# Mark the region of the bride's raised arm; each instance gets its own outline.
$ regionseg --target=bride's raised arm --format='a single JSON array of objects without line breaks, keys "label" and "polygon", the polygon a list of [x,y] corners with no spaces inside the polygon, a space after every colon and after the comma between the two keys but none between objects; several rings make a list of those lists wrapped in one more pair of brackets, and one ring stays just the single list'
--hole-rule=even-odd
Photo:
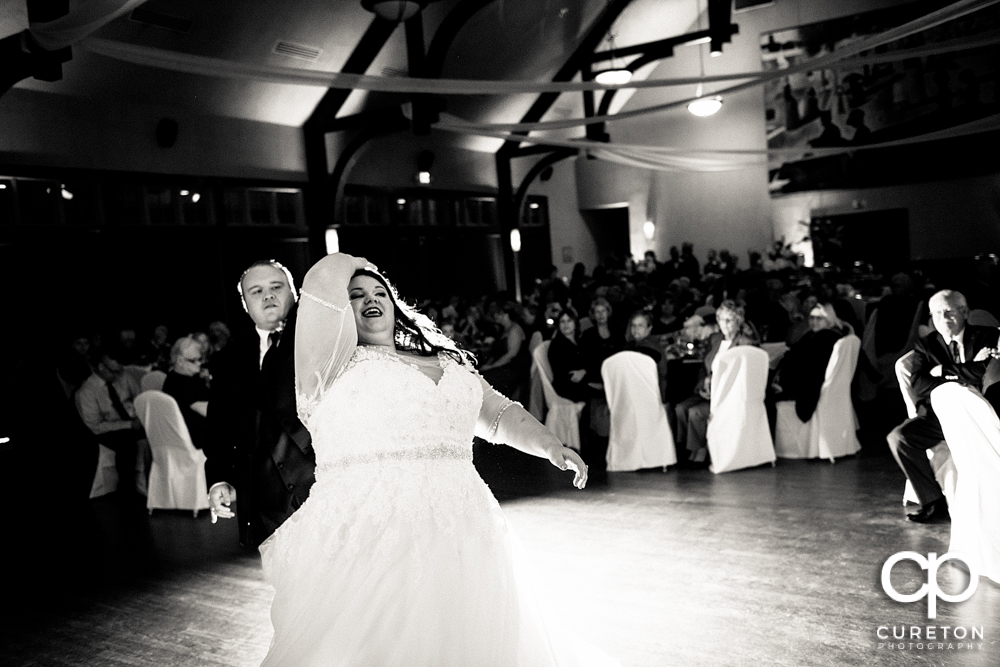
[{"label": "bride's raised arm", "polygon": [[341,368],[351,357],[357,345],[357,331],[348,296],[348,285],[355,271],[368,265],[366,259],[337,253],[325,257],[310,268],[303,281],[296,325],[295,342],[296,396],[300,418],[305,423]]}]

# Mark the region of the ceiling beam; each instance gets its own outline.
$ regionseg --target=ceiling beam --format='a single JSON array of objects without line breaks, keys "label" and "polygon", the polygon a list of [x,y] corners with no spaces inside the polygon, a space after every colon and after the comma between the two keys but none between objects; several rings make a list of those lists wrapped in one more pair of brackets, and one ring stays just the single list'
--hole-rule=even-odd
[{"label": "ceiling beam", "polygon": [[[611,0],[594,23],[570,57],[553,78],[553,82],[569,81],[588,64],[596,48],[602,41],[614,22],[632,0]],[[521,123],[531,123],[538,122],[557,100],[559,93],[542,93],[519,121]],[[517,147],[520,142],[506,142],[497,152],[509,156]]]},{"label": "ceiling beam", "polygon": [[429,46],[425,63],[425,73],[428,78],[441,78],[445,59],[448,51],[455,38],[467,22],[480,10],[496,0],[467,0],[457,4],[441,22]]},{"label": "ceiling beam", "polygon": [[[340,70],[341,73],[364,74],[391,36],[398,24],[376,16]],[[310,117],[304,125],[304,130],[326,132],[325,127],[333,121],[352,91],[348,89],[338,89],[330,88],[314,109]]]}]

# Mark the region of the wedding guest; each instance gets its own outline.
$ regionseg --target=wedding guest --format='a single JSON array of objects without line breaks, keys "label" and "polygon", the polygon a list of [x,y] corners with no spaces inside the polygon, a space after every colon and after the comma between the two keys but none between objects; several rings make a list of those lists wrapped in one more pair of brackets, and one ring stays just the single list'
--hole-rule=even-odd
[{"label": "wedding guest", "polygon": [[231,333],[227,325],[221,321],[215,321],[210,324],[208,330],[208,334],[211,348],[210,355],[215,353],[224,349],[231,339]]},{"label": "wedding guest", "polygon": [[175,399],[187,426],[193,445],[199,449],[204,449],[208,435],[207,415],[209,402],[209,386],[201,373],[204,356],[202,344],[190,335],[177,340],[171,350],[171,366],[161,390]]},{"label": "wedding guest", "polygon": [[828,303],[815,305],[808,317],[810,331],[804,335],[782,357],[771,384],[774,394],[773,401],[791,400],[795,402],[796,414],[803,423],[810,420],[818,403],[822,386],[825,380],[827,366],[836,342],[853,330],[837,318],[833,306]]},{"label": "wedding guest", "polygon": [[442,321],[440,328],[442,334],[450,340],[456,340],[455,320],[446,319]]},{"label": "wedding guest", "polygon": [[93,365],[94,371],[83,383],[75,395],[76,407],[83,422],[104,446],[114,451],[119,480],[118,487],[119,498],[129,501],[138,495],[135,484],[138,443],[145,436],[135,411],[134,400],[142,389],[133,375],[125,372],[114,348],[103,351]]},{"label": "wedding guest", "polygon": [[666,402],[667,361],[657,338],[652,336],[653,326],[653,319],[651,313],[645,310],[639,310],[631,316],[626,336],[625,350],[640,352],[652,358],[657,363],[657,373],[658,385],[660,392],[661,402]]},{"label": "wedding guest", "polygon": [[715,314],[720,331],[712,334],[709,340],[709,348],[695,388],[695,394],[677,405],[675,409],[677,424],[676,442],[678,447],[678,460],[682,460],[680,454],[686,454],[690,462],[705,463],[707,453],[706,444],[707,425],[710,412],[712,366],[717,354],[740,345],[759,345],[759,338],[751,326],[745,321],[745,310],[730,299],[722,302]]},{"label": "wedding guest", "polygon": [[142,363],[136,344],[137,340],[135,329],[123,329],[118,332],[118,350],[121,363],[126,365]]},{"label": "wedding guest", "polygon": [[610,319],[613,313],[613,308],[605,298],[597,297],[591,304],[589,313],[593,326],[582,332],[579,337],[579,345],[584,358],[589,377],[594,378],[597,382],[601,376],[601,366],[606,359],[624,348],[624,339],[614,331],[610,324]]},{"label": "wedding guest", "polygon": [[169,369],[169,356],[171,347],[169,343],[169,330],[166,325],[161,324],[155,327],[147,344],[141,356],[141,362],[155,370],[165,371]]},{"label": "wedding guest", "polygon": [[514,302],[505,302],[495,305],[491,312],[492,320],[500,329],[500,335],[496,340],[490,355],[490,360],[478,369],[489,384],[505,395],[516,400],[526,395],[525,386],[529,378],[530,362],[527,339],[519,321],[519,306]]},{"label": "wedding guest", "polygon": [[668,292],[662,295],[659,304],[658,310],[659,316],[653,321],[653,330],[652,335],[656,336],[674,333],[683,328],[683,322],[677,314],[677,301],[675,296]]},{"label": "wedding guest", "polygon": [[947,503],[925,451],[943,441],[944,436],[938,417],[933,411],[930,399],[931,392],[943,383],[956,382],[980,389],[991,357],[988,350],[997,348],[998,329],[967,324],[968,308],[964,295],[956,291],[943,290],[934,294],[928,302],[935,331],[918,339],[909,360],[912,391],[915,395],[917,417],[905,421],[890,432],[886,439],[891,451],[912,485],[921,506],[919,510],[907,515],[908,520],[919,523],[949,519]]},{"label": "wedding guest", "polygon": [[558,395],[575,402],[586,401],[596,393],[595,389],[589,386],[590,382],[600,382],[600,376],[592,377],[587,368],[587,361],[579,344],[578,335],[579,320],[576,311],[567,306],[556,318],[558,328],[549,347],[548,356],[553,375],[553,387]]}]

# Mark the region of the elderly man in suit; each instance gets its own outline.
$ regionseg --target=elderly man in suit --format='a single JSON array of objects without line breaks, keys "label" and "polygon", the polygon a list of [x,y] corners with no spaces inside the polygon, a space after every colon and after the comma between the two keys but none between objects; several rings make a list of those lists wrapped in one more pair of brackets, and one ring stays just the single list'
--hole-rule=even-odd
[{"label": "elderly man in suit", "polygon": [[944,437],[940,423],[931,406],[930,397],[932,390],[947,382],[957,382],[980,389],[990,359],[989,350],[997,347],[998,329],[967,324],[968,308],[965,297],[957,291],[943,290],[933,295],[928,302],[935,331],[917,340],[910,360],[911,382],[918,415],[902,423],[889,433],[887,440],[891,451],[912,485],[921,505],[919,510],[907,515],[908,520],[920,523],[948,519],[947,504],[927,457],[926,450],[942,442]]},{"label": "elderly man in suit", "polygon": [[238,284],[244,308],[255,324],[255,335],[231,343],[213,357],[213,378],[208,416],[212,439],[206,449],[210,508],[213,520],[234,517],[231,504],[236,499],[241,545],[256,546],[269,536],[305,501],[314,482],[315,460],[310,435],[297,416],[294,377],[294,329],[296,293],[290,272],[275,260],[257,261],[245,271]]}]

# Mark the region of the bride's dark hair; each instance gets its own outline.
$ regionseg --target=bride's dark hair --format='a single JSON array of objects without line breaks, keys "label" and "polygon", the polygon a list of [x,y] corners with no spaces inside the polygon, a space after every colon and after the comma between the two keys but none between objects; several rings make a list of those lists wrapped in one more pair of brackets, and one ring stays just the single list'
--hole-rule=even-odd
[{"label": "bride's dark hair", "polygon": [[394,286],[379,272],[372,269],[366,268],[355,271],[352,278],[363,275],[373,278],[386,288],[394,307],[394,342],[397,348],[414,352],[422,356],[434,356],[440,353],[446,354],[462,365],[475,365],[475,356],[460,348],[440,331],[433,321],[402,300]]}]

